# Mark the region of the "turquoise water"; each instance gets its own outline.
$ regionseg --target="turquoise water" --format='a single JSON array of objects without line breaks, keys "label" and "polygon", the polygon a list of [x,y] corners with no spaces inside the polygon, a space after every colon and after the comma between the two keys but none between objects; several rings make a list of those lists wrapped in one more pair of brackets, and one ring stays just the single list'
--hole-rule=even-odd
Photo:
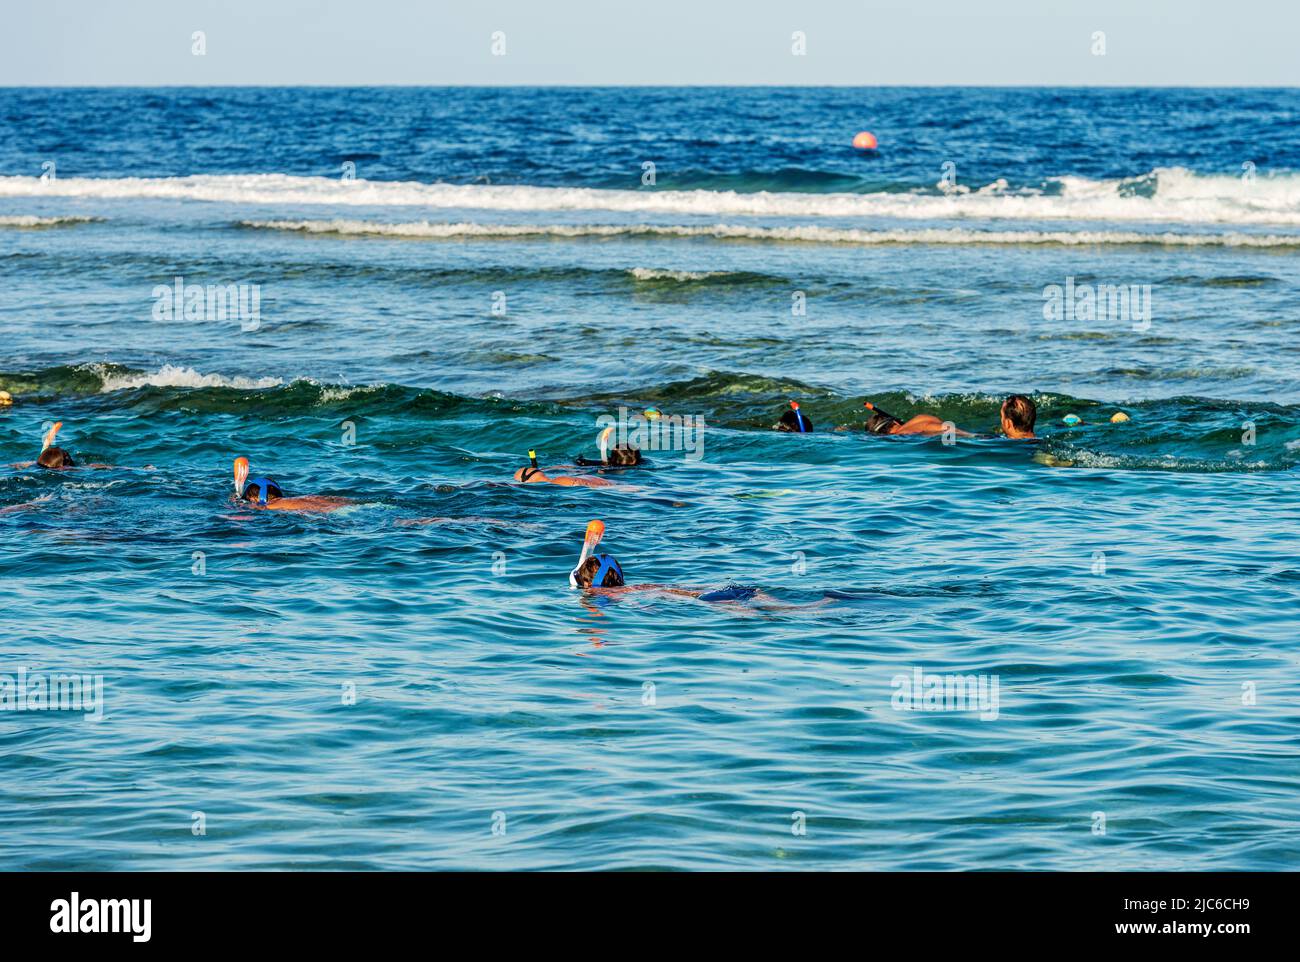
[{"label": "turquoise water", "polygon": [[[1297,637],[1300,572],[1289,531],[1297,494],[1300,166],[1276,128],[1300,106],[1296,92],[1038,92],[1063,113],[1020,116],[1008,91],[386,91],[358,119],[354,91],[0,91],[0,384],[16,401],[0,411],[0,566],[5,592],[0,688],[19,672],[103,676],[103,719],[72,711],[0,711],[0,853],[21,869],[438,868],[1284,869],[1300,854]],[[532,447],[545,467],[596,454],[597,417],[648,407],[705,420],[702,459],[666,449],[614,490],[510,484]],[[693,588],[758,585],[785,606],[638,595],[599,599],[566,586],[587,522],[599,517],[629,580]],[[899,415],[930,411],[982,436],[995,433],[1000,399],[1018,390],[1038,401],[1041,442],[876,438],[861,432],[863,398]],[[186,283],[260,285],[257,329],[230,318],[155,319],[155,287]],[[1045,318],[1044,289],[1067,282],[1150,286],[1150,318]],[[996,712],[897,710],[895,679],[914,672],[996,679]],[[353,502],[331,515],[252,511],[230,501],[230,460],[241,453],[295,494],[331,494]],[[644,146],[665,170],[659,186],[640,188],[640,155],[608,140],[669,106],[684,120]],[[58,443],[98,469],[31,470],[45,423],[63,421]],[[833,138],[868,125],[883,135],[881,156],[867,162]],[[793,398],[817,426],[807,437],[768,429]],[[483,116],[545,132],[526,157]],[[1119,133],[1128,153],[1088,150],[1088,125]],[[186,122],[194,132],[189,152],[157,136],[157,124]],[[956,156],[964,193],[937,186],[943,157]],[[1235,130],[1217,153],[1182,132]],[[996,138],[969,116],[1014,117]],[[786,120],[786,97],[798,97],[806,129]],[[738,162],[722,130],[756,146]],[[37,181],[44,156],[59,158],[56,181]],[[1254,158],[1260,179],[1242,183],[1239,161]],[[337,180],[351,158],[360,183]]]}]

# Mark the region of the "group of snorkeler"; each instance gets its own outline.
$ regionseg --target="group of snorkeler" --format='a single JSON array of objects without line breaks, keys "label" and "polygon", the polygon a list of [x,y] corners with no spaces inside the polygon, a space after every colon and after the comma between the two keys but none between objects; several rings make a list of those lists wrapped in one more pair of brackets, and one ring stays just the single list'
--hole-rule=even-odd
[{"label": "group of snorkeler", "polygon": [[[749,602],[762,607],[788,607],[755,587],[731,585],[719,590],[695,590],[655,584],[626,585],[622,567],[612,555],[592,553],[604,534],[604,523],[595,520],[588,525],[582,553],[569,578],[572,587],[605,593],[650,592],[665,596],[694,598],[709,602]],[[255,508],[326,513],[351,503],[344,498],[320,496],[287,496],[279,483],[270,476],[252,476],[248,458],[239,456],[233,464],[235,500]],[[921,414],[905,420],[890,415],[869,401],[863,404],[872,413],[864,425],[866,432],[879,435],[936,435],[950,428],[963,437],[973,436],[930,414]],[[1009,438],[1033,440],[1036,410],[1033,400],[1018,393],[1007,398],[1000,408],[1001,431]],[[646,464],[639,449],[629,444],[608,445],[612,428],[607,428],[599,437],[600,459],[575,458],[577,466],[609,468],[630,468]],[[547,474],[538,464],[535,452],[529,451],[530,464],[514,472],[514,480],[521,483],[549,483],[564,486],[605,487],[616,483],[600,477]],[[38,460],[21,465],[52,469],[72,468],[78,465],[69,451],[53,444],[63,422],[56,422],[45,434]],[[786,432],[812,433],[812,422],[793,400],[774,428]],[[97,464],[88,467],[108,467]]]},{"label": "group of snorkeler", "polygon": [[[878,406],[868,401],[863,404],[871,413],[864,426],[866,432],[874,435],[915,436],[933,436],[951,430],[956,436],[973,437],[972,433],[962,430],[932,414],[922,413],[905,420],[885,412]],[[1034,429],[1037,416],[1036,406],[1028,396],[1013,393],[1002,404],[1000,410],[1000,424],[1003,435],[1013,439],[1035,439]],[[797,402],[791,401],[790,407],[773,426],[777,430],[796,433],[810,433],[814,430],[811,420],[801,411]]]},{"label": "group of snorkeler", "polygon": [[[653,584],[627,585],[621,565],[612,555],[592,553],[606,531],[603,522],[593,521],[589,524],[579,561],[570,574],[570,586],[607,595],[617,595],[629,592],[651,592],[662,595],[693,598],[709,602],[747,602],[763,607],[810,607],[784,605],[756,587],[734,585],[718,590],[693,590]],[[864,402],[864,407],[872,412],[864,426],[868,434],[932,436],[950,429],[958,436],[973,437],[972,433],[961,430],[932,414],[922,414],[903,420],[885,412],[871,402]],[[1036,404],[1026,395],[1013,394],[1004,401],[999,412],[1002,434],[1011,439],[1035,440]],[[813,423],[794,400],[773,427],[777,430],[798,433],[812,433]],[[602,462],[581,462],[623,466],[642,463],[639,450],[622,451],[617,461],[604,454],[608,430],[601,437]],[[516,472],[515,479],[526,482],[538,472],[534,452],[530,452],[531,466]],[[600,479],[549,478],[542,474],[541,479],[557,483],[580,484]],[[828,604],[832,599],[827,597],[811,605]]]}]

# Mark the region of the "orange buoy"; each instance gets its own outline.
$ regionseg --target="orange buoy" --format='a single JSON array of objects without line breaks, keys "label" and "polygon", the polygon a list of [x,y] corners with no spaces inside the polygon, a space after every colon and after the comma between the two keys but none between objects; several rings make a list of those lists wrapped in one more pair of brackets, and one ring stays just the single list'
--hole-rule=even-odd
[{"label": "orange buoy", "polygon": [[877,139],[871,132],[863,131],[855,135],[852,144],[854,148],[862,150],[875,150],[877,147]]}]

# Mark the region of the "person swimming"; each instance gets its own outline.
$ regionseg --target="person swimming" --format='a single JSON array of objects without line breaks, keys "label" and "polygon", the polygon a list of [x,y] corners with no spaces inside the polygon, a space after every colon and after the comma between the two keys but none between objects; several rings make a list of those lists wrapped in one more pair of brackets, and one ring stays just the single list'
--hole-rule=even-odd
[{"label": "person swimming", "polygon": [[777,423],[772,426],[775,430],[798,433],[811,433],[813,429],[813,424],[809,418],[800,411],[798,403],[793,400],[789,402],[790,410],[783,413]]},{"label": "person swimming", "polygon": [[1013,394],[1004,401],[1000,410],[1001,429],[1008,438],[1017,439],[1035,439],[1036,406],[1030,398],[1024,395]]},{"label": "person swimming", "polygon": [[[868,433],[880,435],[928,435],[942,434],[951,423],[943,421],[934,414],[919,414],[905,421],[887,413],[868,400],[863,406],[873,412],[864,425]],[[968,437],[972,435],[953,426],[953,430],[956,435]]]},{"label": "person swimming", "polygon": [[627,444],[622,444],[608,450],[603,459],[595,460],[580,456],[574,458],[574,464],[583,467],[638,467],[647,463],[639,449]]},{"label": "person swimming", "polygon": [[66,449],[53,445],[54,440],[62,426],[63,422],[59,421],[54,423],[43,437],[41,451],[35,463],[39,467],[49,469],[58,469],[77,466],[71,455]]},{"label": "person swimming", "polygon": [[321,511],[334,511],[351,503],[346,499],[324,496],[306,496],[286,497],[280,484],[266,475],[249,479],[250,465],[248,458],[242,456],[235,459],[233,466],[235,496],[237,500],[248,503],[256,507],[274,510]]},{"label": "person swimming", "polygon": [[[11,466],[17,468],[26,468],[35,466],[43,469],[56,470],[67,468],[80,467],[99,469],[105,469],[115,467],[109,464],[97,463],[79,465],[68,450],[54,445],[54,440],[63,425],[63,421],[57,421],[47,430],[42,439],[42,448],[36,461],[20,462]],[[147,466],[144,470],[153,470],[153,466]]]},{"label": "person swimming", "polygon": [[283,491],[278,482],[268,477],[261,477],[249,479],[250,465],[247,458],[241,457],[234,461],[234,482],[237,496],[240,500],[253,501],[261,506],[268,506],[273,501],[280,501],[283,497]]},{"label": "person swimming", "polygon": [[574,463],[579,466],[592,467],[631,467],[640,466],[645,463],[640,450],[631,444],[623,443],[616,445],[612,448],[608,448],[608,441],[613,428],[608,426],[600,435],[598,443],[601,454],[600,460],[591,460],[581,456],[574,459]]},{"label": "person swimming", "polygon": [[587,526],[579,559],[569,576],[570,586],[574,588],[609,587],[620,587],[624,585],[623,573],[620,565],[611,555],[603,554],[593,556],[593,552],[606,531],[604,523],[598,520],[592,520]]},{"label": "person swimming", "polygon": [[549,476],[539,467],[535,451],[530,449],[529,454],[530,464],[516,471],[513,476],[515,481],[526,483],[547,483],[565,486],[574,486],[597,487],[615,486],[615,482],[596,477],[563,476],[565,475]]},{"label": "person swimming", "polygon": [[626,584],[624,572],[619,562],[611,554],[593,552],[606,531],[603,521],[593,520],[587,526],[583,547],[577,565],[570,571],[569,582],[571,587],[607,596],[618,596],[628,593],[651,593],[667,597],[688,598],[711,603],[742,602],[754,602],[760,607],[777,609],[817,607],[833,601],[828,597],[809,604],[789,604],[771,596],[756,587],[730,584],[720,589],[690,589],[658,584]]},{"label": "person swimming", "polygon": [[[10,466],[17,469],[36,467],[46,470],[61,470],[66,468],[156,471],[153,465],[147,465],[143,468],[121,467],[103,463],[78,464],[67,450],[57,446],[53,443],[64,422],[60,421],[50,426],[42,438],[42,448],[37,460],[17,463]],[[49,505],[58,503],[49,493],[29,501],[0,508],[0,515],[42,508]]]},{"label": "person swimming", "polygon": [[43,450],[35,463],[39,467],[47,469],[59,469],[71,467],[75,467],[76,463],[68,451],[60,447],[52,446]]}]

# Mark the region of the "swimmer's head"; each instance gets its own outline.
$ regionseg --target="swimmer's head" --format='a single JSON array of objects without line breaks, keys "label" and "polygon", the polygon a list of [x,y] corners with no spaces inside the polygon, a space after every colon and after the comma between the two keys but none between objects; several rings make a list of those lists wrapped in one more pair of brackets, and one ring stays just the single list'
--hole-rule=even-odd
[{"label": "swimmer's head", "polygon": [[620,564],[609,554],[600,554],[586,559],[574,570],[573,575],[576,586],[580,588],[603,587],[620,587],[625,584]]},{"label": "swimmer's head", "polygon": [[613,466],[630,466],[642,464],[642,458],[640,450],[630,444],[620,444],[609,450],[606,459],[606,463]]},{"label": "swimmer's head", "polygon": [[1030,398],[1024,395],[1015,394],[1008,397],[1002,405],[1000,414],[1002,431],[1010,438],[1032,438],[1036,419],[1036,406]]},{"label": "swimmer's head", "polygon": [[813,431],[813,425],[810,419],[799,410],[797,402],[792,401],[790,410],[784,412],[774,428],[778,430],[799,433],[809,433]]},{"label": "swimmer's head", "polygon": [[248,459],[242,456],[234,460],[233,468],[235,492],[238,499],[261,504],[268,504],[283,497],[282,490],[276,481],[267,477],[249,478],[250,466]]},{"label": "swimmer's head", "polygon": [[269,504],[282,498],[284,493],[276,481],[269,478],[250,479],[243,487],[240,494],[240,499],[248,502]]},{"label": "swimmer's head", "polygon": [[75,462],[68,451],[60,447],[51,446],[44,449],[40,454],[37,460],[37,465],[43,468],[56,469],[75,466]]},{"label": "swimmer's head", "polygon": [[547,480],[539,467],[535,451],[530,449],[528,453],[529,459],[529,465],[516,471],[514,475],[514,480],[526,483],[533,480],[540,481]]},{"label": "swimmer's head", "polygon": [[276,481],[267,477],[249,478],[250,466],[248,458],[242,456],[235,459],[233,463],[233,473],[234,487],[237,499],[255,503],[268,504],[283,497],[282,490]]},{"label": "swimmer's head", "polygon": [[901,423],[898,419],[878,411],[870,416],[865,425],[866,431],[873,434],[887,435],[893,433],[893,428]]}]

